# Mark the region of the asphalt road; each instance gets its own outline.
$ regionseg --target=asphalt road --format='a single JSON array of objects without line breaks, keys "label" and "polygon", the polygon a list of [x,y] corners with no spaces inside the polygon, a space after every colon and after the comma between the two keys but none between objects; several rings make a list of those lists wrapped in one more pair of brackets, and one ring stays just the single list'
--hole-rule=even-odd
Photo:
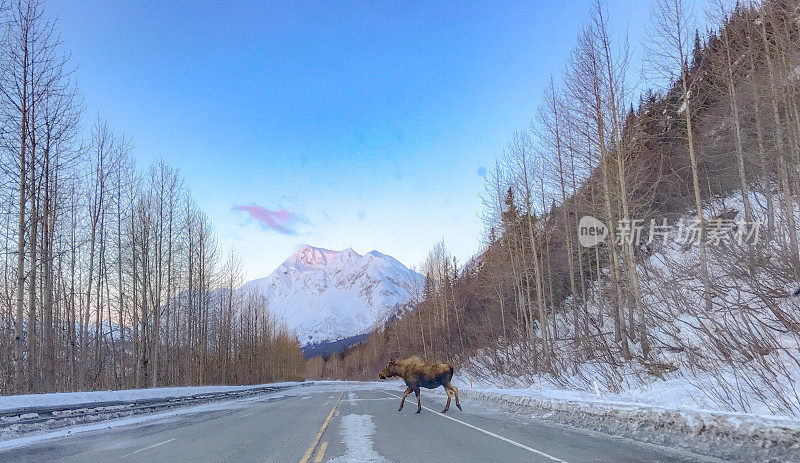
[{"label": "asphalt road", "polygon": [[380,387],[367,383],[351,384],[322,384],[296,388],[282,393],[195,408],[141,422],[33,442],[27,446],[0,451],[0,461],[29,462],[331,462],[561,462],[623,462],[698,461],[699,456],[560,426],[495,410],[486,404],[462,399],[463,413],[453,405],[446,415],[440,414],[446,398],[443,389],[422,391],[423,412],[416,416],[416,402],[410,394],[402,413],[397,411],[403,387],[400,383]]}]

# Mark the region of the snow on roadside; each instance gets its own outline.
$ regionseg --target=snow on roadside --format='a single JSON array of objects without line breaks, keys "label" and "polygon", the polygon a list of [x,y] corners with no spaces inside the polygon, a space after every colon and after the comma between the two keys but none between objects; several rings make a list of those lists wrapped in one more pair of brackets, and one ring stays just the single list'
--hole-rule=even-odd
[{"label": "snow on roadside", "polygon": [[[187,407],[180,407],[173,410],[137,416],[105,420],[96,423],[80,424],[55,430],[48,431],[46,427],[42,427],[42,431],[18,436],[13,435],[7,439],[0,439],[0,452],[11,449],[27,446],[41,441],[69,436],[86,432],[118,428],[124,426],[134,425],[152,420],[169,418],[182,415],[232,409],[237,407],[246,408],[249,403],[265,399],[257,396],[243,399],[234,399],[229,401],[209,403]],[[270,394],[270,399],[282,396],[287,393],[279,393]],[[277,384],[297,384],[295,383],[273,383]],[[183,388],[162,388],[166,389],[185,389]]]},{"label": "snow on roadside", "polygon": [[[462,402],[476,400],[489,403],[528,419],[540,420],[597,431],[611,435],[735,461],[800,461],[800,422],[798,418],[694,409],[677,405],[674,409],[667,406],[676,402],[665,401],[659,405],[630,400],[636,395],[596,395],[588,392],[552,389],[508,389],[493,387],[469,387],[469,378],[466,384],[459,384]],[[464,383],[463,374],[459,383]]]},{"label": "snow on roadside", "polygon": [[[545,402],[566,402],[588,406],[598,406],[631,409],[641,409],[681,413],[687,416],[694,416],[725,420],[731,423],[748,423],[769,426],[785,427],[800,432],[800,418],[789,415],[774,415],[763,409],[755,413],[725,411],[707,397],[701,389],[703,382],[699,376],[690,379],[683,377],[644,384],[637,388],[626,389],[617,394],[599,388],[594,391],[556,388],[545,385],[517,388],[499,387],[480,379],[470,377],[469,374],[459,374],[459,381],[454,381],[462,390],[473,391],[485,394],[498,394],[508,396],[530,398]],[[712,378],[707,378],[710,386],[713,382]],[[472,383],[474,387],[466,386]]]},{"label": "snow on roadside", "polygon": [[50,407],[91,404],[100,402],[121,401],[133,401],[151,399],[173,398],[191,396],[200,394],[238,391],[271,386],[287,386],[301,384],[297,382],[282,382],[256,385],[228,386],[200,386],[136,389],[102,391],[54,393],[0,396],[0,411],[34,407]]}]

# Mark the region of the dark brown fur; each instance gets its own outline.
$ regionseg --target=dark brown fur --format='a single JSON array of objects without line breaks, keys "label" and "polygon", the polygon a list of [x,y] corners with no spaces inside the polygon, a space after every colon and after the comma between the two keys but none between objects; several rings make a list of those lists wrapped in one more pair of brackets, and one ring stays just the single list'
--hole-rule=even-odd
[{"label": "dark brown fur", "polygon": [[405,382],[407,386],[398,411],[402,410],[407,395],[413,391],[416,396],[418,404],[417,414],[421,412],[420,387],[432,389],[443,386],[447,394],[447,403],[442,413],[446,413],[449,409],[451,397],[455,395],[456,406],[461,410],[457,387],[450,382],[455,369],[448,363],[428,363],[417,355],[397,361],[393,357],[378,377],[384,379],[395,376],[401,377]]}]

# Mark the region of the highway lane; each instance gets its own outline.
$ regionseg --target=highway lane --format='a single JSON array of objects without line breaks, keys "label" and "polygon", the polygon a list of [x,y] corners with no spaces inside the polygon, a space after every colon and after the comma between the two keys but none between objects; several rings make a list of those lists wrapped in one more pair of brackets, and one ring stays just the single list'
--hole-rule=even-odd
[{"label": "highway lane", "polygon": [[204,407],[143,422],[35,442],[28,446],[0,451],[0,461],[41,462],[304,462],[468,462],[607,462],[699,461],[700,456],[550,424],[499,411],[482,402],[471,402],[462,398],[463,413],[453,406],[446,415],[439,414],[445,403],[445,392],[423,390],[423,412],[416,416],[416,402],[411,394],[402,412],[397,412],[403,384],[377,386],[367,383],[335,384],[327,383],[293,389],[283,393]]}]

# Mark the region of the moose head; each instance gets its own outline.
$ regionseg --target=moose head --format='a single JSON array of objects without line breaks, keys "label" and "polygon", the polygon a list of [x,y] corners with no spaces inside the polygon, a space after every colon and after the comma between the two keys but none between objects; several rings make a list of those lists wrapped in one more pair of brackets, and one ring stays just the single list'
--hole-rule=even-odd
[{"label": "moose head", "polygon": [[383,380],[397,375],[395,368],[396,362],[393,356],[389,361],[387,365],[381,372],[378,377]]}]

